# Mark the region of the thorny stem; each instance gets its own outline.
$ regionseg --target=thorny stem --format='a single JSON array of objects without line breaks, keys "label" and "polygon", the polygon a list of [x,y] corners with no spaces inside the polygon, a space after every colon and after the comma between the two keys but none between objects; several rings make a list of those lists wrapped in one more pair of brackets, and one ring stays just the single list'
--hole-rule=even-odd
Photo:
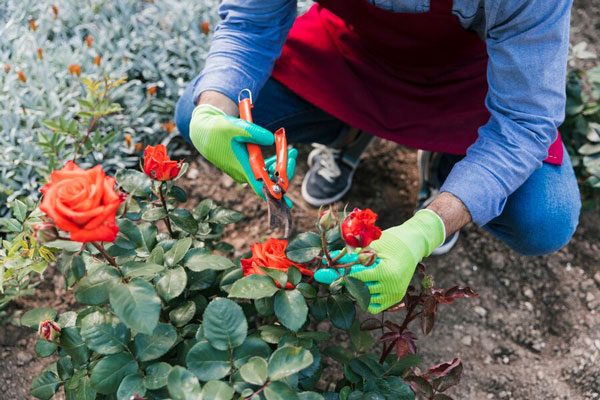
[{"label": "thorny stem", "polygon": [[321,241],[324,254],[327,260],[328,266],[332,268],[333,264],[331,256],[329,252],[328,247],[326,236],[326,233],[323,229],[321,232]]},{"label": "thorny stem", "polygon": [[169,213],[165,197],[163,191],[163,183],[161,182],[159,186],[159,198],[160,196],[161,203],[166,213],[166,217],[164,218],[165,224],[169,233],[172,239],[174,236],[171,225],[169,215]]},{"label": "thorny stem", "polygon": [[106,260],[110,264],[116,268],[120,271],[119,268],[118,264],[116,262],[115,258],[109,255],[106,251],[102,243],[94,242],[90,242],[99,252]]}]

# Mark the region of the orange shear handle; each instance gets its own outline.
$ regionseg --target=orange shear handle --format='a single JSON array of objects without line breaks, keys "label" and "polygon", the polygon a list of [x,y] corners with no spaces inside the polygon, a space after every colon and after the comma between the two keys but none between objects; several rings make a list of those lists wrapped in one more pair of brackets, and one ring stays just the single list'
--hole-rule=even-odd
[{"label": "orange shear handle", "polygon": [[[252,143],[248,143],[247,148],[249,155],[249,160],[252,171],[254,175],[255,179],[263,181],[272,197],[279,199],[282,197],[282,192],[274,190],[275,183],[271,181],[271,179],[266,169],[264,160],[260,146]],[[246,98],[239,101],[239,108],[240,118],[249,122],[253,122],[251,110],[253,106],[250,98]],[[287,170],[287,141],[285,137],[285,131],[283,131],[283,135],[276,135],[283,129],[281,129],[276,132],[275,139],[277,143],[282,143],[286,145],[284,148],[286,168]],[[278,185],[285,191],[287,188],[287,174],[285,174],[285,188],[283,184]],[[279,166],[280,156],[279,158],[280,149],[277,145],[277,167]]]}]

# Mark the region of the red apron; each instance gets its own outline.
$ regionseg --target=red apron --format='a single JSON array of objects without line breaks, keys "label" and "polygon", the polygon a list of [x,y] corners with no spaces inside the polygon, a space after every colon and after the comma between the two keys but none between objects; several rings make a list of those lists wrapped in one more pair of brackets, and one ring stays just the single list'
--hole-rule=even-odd
[{"label": "red apron", "polygon": [[[351,126],[407,146],[432,151],[461,154],[476,140],[478,129],[488,121],[490,116],[484,102],[487,91],[487,56],[485,43],[474,32],[464,29],[452,12],[452,0],[431,0],[431,10],[426,13],[398,13],[381,9],[364,0],[321,0],[295,22],[273,71],[273,77],[309,102]],[[550,148],[547,163],[562,164],[563,148],[560,136]]]}]

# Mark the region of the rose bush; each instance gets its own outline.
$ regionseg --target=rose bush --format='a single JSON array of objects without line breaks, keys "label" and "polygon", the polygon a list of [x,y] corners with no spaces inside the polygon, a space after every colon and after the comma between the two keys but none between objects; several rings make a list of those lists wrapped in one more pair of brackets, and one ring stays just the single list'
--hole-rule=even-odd
[{"label": "rose bush", "polygon": [[[45,245],[58,253],[58,265],[80,308],[59,314],[50,308],[32,309],[22,316],[21,323],[39,331],[39,338],[35,347],[38,356],[56,358],[32,383],[31,392],[37,399],[51,399],[62,385],[67,399],[255,399],[415,399],[415,392],[428,399],[448,399],[443,392],[458,382],[463,367],[459,359],[439,365],[428,371],[420,373],[415,334],[409,326],[418,319],[425,334],[432,330],[437,305],[476,295],[468,288],[437,289],[421,267],[421,284],[410,289],[404,301],[393,310],[402,313],[399,319],[365,317],[359,310],[365,310],[369,302],[368,287],[343,272],[353,265],[339,263],[341,255],[351,250],[361,238],[361,260],[375,262],[377,256],[367,247],[369,239],[376,236],[375,215],[370,209],[339,216],[331,209],[327,224],[317,223],[317,232],[302,232],[289,242],[274,238],[252,245],[250,256],[233,259],[232,247],[221,240],[225,225],[241,220],[242,214],[219,206],[209,199],[201,200],[191,211],[179,206],[188,200],[185,190],[176,184],[188,166],[182,162],[174,179],[152,179],[163,175],[128,169],[117,171],[114,180],[97,167],[84,170],[69,161],[63,169],[54,172],[43,192],[41,225],[45,232],[52,228],[55,233]],[[330,285],[320,285],[311,278],[316,269],[327,267],[340,268],[340,278]],[[325,368],[341,369],[344,378],[338,382],[325,382],[320,379]],[[332,333],[315,329],[319,321],[330,321]],[[142,164],[156,163],[152,170],[162,171],[155,157]],[[170,162],[165,149],[160,149],[160,160]],[[349,226],[354,235],[345,240],[343,233]]]}]

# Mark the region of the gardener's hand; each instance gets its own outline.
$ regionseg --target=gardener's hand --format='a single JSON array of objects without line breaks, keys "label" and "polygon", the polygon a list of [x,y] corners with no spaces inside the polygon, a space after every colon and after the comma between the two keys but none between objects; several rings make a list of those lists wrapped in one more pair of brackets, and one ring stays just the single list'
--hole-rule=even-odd
[{"label": "gardener's hand", "polygon": [[[194,109],[190,124],[190,137],[192,142],[201,155],[218,168],[229,175],[238,183],[249,183],[258,196],[264,199],[262,188],[264,183],[256,180],[250,166],[249,157],[246,145],[252,143],[264,146],[271,146],[274,142],[274,135],[267,130],[257,125],[226,114],[218,108],[208,104],[201,104]],[[297,152],[294,148],[288,151],[288,164],[287,171],[289,181],[293,178],[296,162]],[[274,164],[274,158],[264,160],[267,168]],[[290,207],[291,203],[286,197],[286,201]]]},{"label": "gardener's hand", "polygon": [[[371,243],[369,247],[376,252],[378,258],[372,266],[357,265],[351,268],[349,275],[364,282],[368,286],[371,296],[368,311],[374,314],[378,313],[400,302],[405,294],[418,263],[445,241],[445,230],[443,221],[435,212],[426,209],[419,211],[411,218],[402,225],[385,230],[379,239]],[[315,272],[315,279],[322,283],[329,284],[338,279],[345,270],[323,269]],[[357,253],[345,255],[339,262],[344,263],[357,261]]]}]

